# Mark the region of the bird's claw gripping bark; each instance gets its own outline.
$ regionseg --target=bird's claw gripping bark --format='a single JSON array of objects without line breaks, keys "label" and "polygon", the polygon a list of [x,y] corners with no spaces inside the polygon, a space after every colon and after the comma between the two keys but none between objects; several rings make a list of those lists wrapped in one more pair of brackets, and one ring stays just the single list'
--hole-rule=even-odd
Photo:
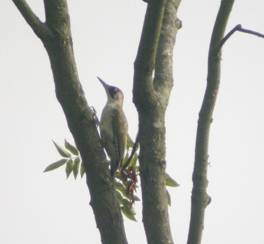
[{"label": "bird's claw gripping bark", "polygon": [[90,106],[90,107],[92,114],[92,118],[94,122],[97,127],[99,126],[99,119],[98,119],[96,111],[94,107],[92,106]]}]

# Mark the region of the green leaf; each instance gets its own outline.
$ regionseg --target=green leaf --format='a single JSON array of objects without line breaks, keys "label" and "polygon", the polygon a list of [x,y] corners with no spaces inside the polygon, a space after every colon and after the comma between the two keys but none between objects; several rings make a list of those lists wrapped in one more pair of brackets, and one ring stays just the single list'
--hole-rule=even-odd
[{"label": "green leaf", "polygon": [[179,185],[175,180],[166,173],[165,174],[165,183],[167,186],[174,187],[178,187]]},{"label": "green leaf", "polygon": [[114,188],[120,192],[123,196],[126,196],[127,195],[126,188],[122,183],[115,181],[114,184]]},{"label": "green leaf", "polygon": [[69,177],[73,170],[73,160],[71,159],[69,159],[66,164],[66,170],[65,168],[67,179]]},{"label": "green leaf", "polygon": [[114,187],[117,191],[118,190],[122,195],[124,199],[125,198],[128,199],[132,201],[133,199],[133,195],[129,193],[128,194],[127,188],[123,183],[117,182],[115,180]]},{"label": "green leaf", "polygon": [[85,169],[84,164],[85,163],[81,162],[80,174],[82,178],[85,172]]},{"label": "green leaf", "polygon": [[168,205],[171,206],[171,198],[169,193],[167,189],[166,191],[167,197]]},{"label": "green leaf", "polygon": [[75,179],[76,179],[79,171],[80,159],[79,157],[76,157],[73,162],[73,174]]},{"label": "green leaf", "polygon": [[136,221],[134,209],[131,207],[132,208],[127,208],[124,206],[122,206],[121,209],[122,213],[129,219],[135,221]]},{"label": "green leaf", "polygon": [[122,160],[121,165],[122,166],[127,162],[128,158],[128,152],[126,152],[125,156]]},{"label": "green leaf", "polygon": [[120,170],[117,170],[115,174],[115,178],[121,180],[119,181],[123,181],[123,178],[121,174]]},{"label": "green leaf", "polygon": [[136,164],[138,159],[138,156],[136,152],[133,156],[132,160],[131,158],[130,166],[134,169],[136,168]]},{"label": "green leaf", "polygon": [[63,148],[58,145],[54,140],[53,142],[56,148],[60,155],[64,157],[69,158],[71,157],[71,154]]},{"label": "green leaf", "polygon": [[127,208],[129,209],[132,208],[132,202],[125,198],[123,198],[122,201],[122,205]]},{"label": "green leaf", "polygon": [[73,154],[77,156],[79,155],[79,151],[78,150],[75,146],[71,144],[65,139],[64,145],[67,150]]},{"label": "green leaf", "polygon": [[67,161],[67,159],[62,159],[60,160],[59,160],[51,164],[45,168],[44,172],[52,171],[53,170],[60,167],[66,163]]},{"label": "green leaf", "polygon": [[120,203],[121,205],[123,201],[123,197],[121,193],[117,190],[115,190],[116,195],[120,206]]},{"label": "green leaf", "polygon": [[135,167],[135,171],[138,175],[140,172],[140,167],[136,165]]}]

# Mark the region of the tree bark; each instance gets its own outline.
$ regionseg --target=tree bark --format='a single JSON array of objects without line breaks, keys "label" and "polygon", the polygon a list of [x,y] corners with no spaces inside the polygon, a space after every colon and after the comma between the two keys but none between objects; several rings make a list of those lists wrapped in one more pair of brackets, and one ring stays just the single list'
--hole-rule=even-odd
[{"label": "tree bark", "polygon": [[42,23],[34,14],[30,8],[24,0],[12,0],[33,30],[42,41],[48,53],[54,78],[56,93],[57,98],[61,105],[65,114],[69,128],[74,138],[76,144],[80,152],[85,167],[87,183],[90,192],[91,200],[91,205],[93,209],[98,229],[100,231],[102,243],[107,244],[126,244],[127,242],[123,223],[123,219],[110,176],[105,154],[101,145],[99,136],[94,119],[93,114],[86,101],[82,87],[80,83],[74,56],[70,26],[70,22],[66,0],[44,0],[46,18],[46,22]]},{"label": "tree bark", "polygon": [[164,174],[166,165],[165,152],[165,114],[171,89],[173,85],[172,68],[172,56],[176,33],[179,27],[179,21],[176,16],[177,11],[180,1],[176,0],[153,0],[149,2],[145,18],[140,44],[134,66],[135,66],[133,94],[133,100],[137,108],[139,116],[139,135],[140,152],[139,156],[143,206],[143,221],[148,243],[151,244],[166,244],[173,243],[169,222],[168,209],[168,201],[166,193],[165,180]]},{"label": "tree bark", "polygon": [[212,120],[213,111],[214,109],[220,82],[221,41],[222,41],[230,12],[231,12],[234,0],[222,0],[217,16],[213,30],[210,45],[208,59],[208,68],[207,85],[201,109],[199,115],[198,125],[196,138],[195,157],[193,176],[192,203],[191,206],[191,215],[188,238],[188,244],[201,244],[202,233],[204,226],[204,219],[205,209],[211,200],[207,193],[207,188],[208,182],[207,177],[208,155],[208,150],[210,127]]}]

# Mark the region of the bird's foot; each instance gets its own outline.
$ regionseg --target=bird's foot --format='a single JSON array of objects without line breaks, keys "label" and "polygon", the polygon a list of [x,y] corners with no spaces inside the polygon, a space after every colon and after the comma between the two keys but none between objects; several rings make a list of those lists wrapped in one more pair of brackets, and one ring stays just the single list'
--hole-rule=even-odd
[{"label": "bird's foot", "polygon": [[94,122],[97,127],[99,126],[99,119],[98,119],[96,111],[94,107],[92,106],[90,106],[91,111],[92,113],[92,117]]}]

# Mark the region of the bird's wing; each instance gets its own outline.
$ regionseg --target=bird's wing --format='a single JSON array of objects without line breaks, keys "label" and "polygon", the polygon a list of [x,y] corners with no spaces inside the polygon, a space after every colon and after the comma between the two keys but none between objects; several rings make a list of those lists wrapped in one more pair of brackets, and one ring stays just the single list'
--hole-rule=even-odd
[{"label": "bird's wing", "polygon": [[125,150],[127,138],[127,122],[125,118],[124,114],[120,114],[123,112],[119,110],[114,110],[112,120],[113,133],[113,137],[114,149],[115,147],[118,163],[123,159],[123,158]]}]

